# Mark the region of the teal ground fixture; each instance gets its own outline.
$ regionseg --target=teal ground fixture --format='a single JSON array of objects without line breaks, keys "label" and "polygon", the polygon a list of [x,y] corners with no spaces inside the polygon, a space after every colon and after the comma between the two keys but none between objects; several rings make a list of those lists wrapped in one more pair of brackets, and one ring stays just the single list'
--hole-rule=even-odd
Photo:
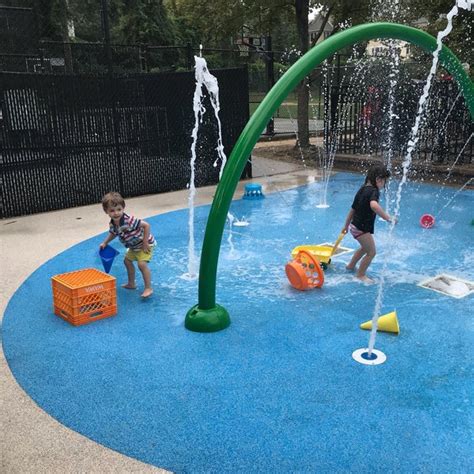
[{"label": "teal ground fixture", "polygon": [[265,197],[262,191],[262,187],[261,184],[255,183],[250,183],[245,185],[244,190],[243,199],[261,199]]},{"label": "teal ground fixture", "polygon": [[[394,23],[374,23],[356,26],[333,35],[314,47],[296,62],[279,80],[267,94],[248,122],[238,139],[229,158],[216,191],[207,223],[200,260],[198,304],[189,310],[186,316],[185,327],[190,330],[202,332],[213,332],[227,327],[230,323],[229,314],[222,306],[216,304],[215,299],[217,267],[222,237],[230,204],[242,172],[255,145],[266,125],[288,95],[313,69],[342,48],[373,39],[382,39],[386,38],[403,40],[417,46],[430,53],[437,49],[437,39],[422,30]],[[449,48],[443,46],[439,54],[439,62],[455,79],[470,111],[470,116],[474,118],[474,85],[459,60]],[[207,327],[210,309],[214,317],[223,321],[221,325],[215,324],[214,318]]]}]

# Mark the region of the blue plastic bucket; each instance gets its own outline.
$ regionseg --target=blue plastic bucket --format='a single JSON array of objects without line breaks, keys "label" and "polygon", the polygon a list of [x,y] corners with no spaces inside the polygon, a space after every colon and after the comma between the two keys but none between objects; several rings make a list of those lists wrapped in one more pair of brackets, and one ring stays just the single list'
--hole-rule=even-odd
[{"label": "blue plastic bucket", "polygon": [[99,255],[101,259],[104,269],[105,273],[109,273],[113,262],[115,258],[119,253],[114,247],[108,245],[102,249],[99,250]]}]

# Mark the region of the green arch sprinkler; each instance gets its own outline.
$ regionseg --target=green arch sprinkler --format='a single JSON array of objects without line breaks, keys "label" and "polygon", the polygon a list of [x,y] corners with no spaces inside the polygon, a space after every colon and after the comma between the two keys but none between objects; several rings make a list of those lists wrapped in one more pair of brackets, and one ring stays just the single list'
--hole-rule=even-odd
[{"label": "green arch sprinkler", "polygon": [[[227,214],[234,193],[248,157],[269,120],[283,101],[299,82],[321,63],[340,49],[361,42],[379,38],[387,38],[403,40],[418,46],[430,53],[437,49],[437,41],[431,35],[415,28],[393,23],[375,23],[356,26],[330,37],[311,49],[292,66],[271,89],[252,116],[235,144],[217,188],[207,223],[200,260],[198,304],[191,308],[186,315],[185,328],[198,332],[212,332],[224,329],[230,324],[230,318],[226,309],[215,302],[217,266],[221,242]],[[457,82],[465,99],[471,115],[474,119],[474,86],[457,57],[444,45],[439,54],[439,61]]]}]

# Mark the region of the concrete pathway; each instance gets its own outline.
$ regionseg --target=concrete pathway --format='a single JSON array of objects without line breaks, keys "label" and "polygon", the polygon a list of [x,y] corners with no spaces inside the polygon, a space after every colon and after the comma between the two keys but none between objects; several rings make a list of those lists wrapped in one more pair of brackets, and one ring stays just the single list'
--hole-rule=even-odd
[{"label": "concrete pathway", "polygon": [[[297,121],[296,117],[292,119],[280,118],[275,118],[274,123],[274,127],[275,133],[285,133],[296,134],[295,130],[298,129],[297,125]],[[324,130],[324,120],[309,119],[309,128],[310,132],[319,132]]]}]

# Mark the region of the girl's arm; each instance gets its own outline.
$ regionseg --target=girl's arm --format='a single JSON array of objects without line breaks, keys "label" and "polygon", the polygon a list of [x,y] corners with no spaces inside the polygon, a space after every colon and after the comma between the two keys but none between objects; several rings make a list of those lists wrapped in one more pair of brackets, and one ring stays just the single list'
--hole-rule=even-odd
[{"label": "girl's arm", "polygon": [[100,248],[102,249],[106,247],[108,244],[110,242],[117,237],[116,236],[116,235],[109,232],[109,233],[105,240],[100,244]]},{"label": "girl's arm", "polygon": [[354,213],[355,212],[353,208],[351,208],[346,218],[344,226],[342,231],[345,233],[349,232],[348,231],[349,226],[352,220]]},{"label": "girl's arm", "polygon": [[145,221],[141,220],[140,227],[144,230],[142,247],[143,251],[148,252],[150,248],[149,245],[148,241],[150,233],[150,225]]},{"label": "girl's arm", "polygon": [[389,222],[395,221],[396,224],[396,220],[395,218],[390,216],[380,205],[377,201],[373,200],[371,201],[370,202],[370,206],[373,212],[374,212],[383,219]]}]

